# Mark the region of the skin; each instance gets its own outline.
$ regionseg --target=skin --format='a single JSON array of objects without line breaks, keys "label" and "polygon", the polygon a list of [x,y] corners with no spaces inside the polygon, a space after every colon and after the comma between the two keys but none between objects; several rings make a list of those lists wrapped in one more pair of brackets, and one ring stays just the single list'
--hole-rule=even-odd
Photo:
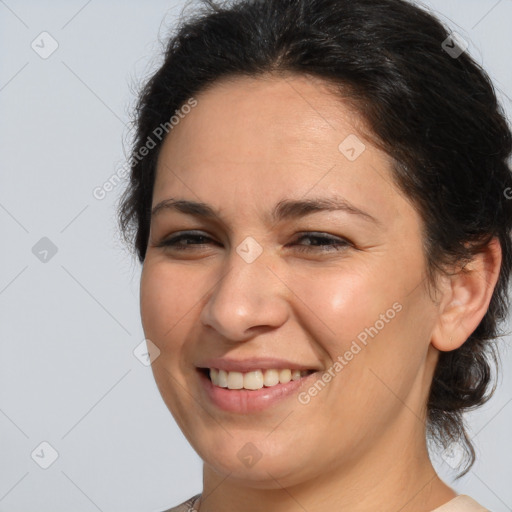
[{"label": "skin", "polygon": [[[145,335],[161,350],[151,367],[165,403],[204,464],[204,487],[200,512],[335,510],[413,512],[432,511],[457,495],[438,478],[430,462],[425,443],[425,406],[439,350],[455,350],[472,333],[487,310],[501,261],[500,245],[494,241],[466,267],[466,272],[440,278],[435,298],[427,290],[421,233],[422,221],[414,206],[393,184],[390,158],[370,142],[363,119],[319,79],[294,75],[226,79],[195,96],[199,104],[170,132],[160,152],[152,206],[170,197],[205,202],[218,211],[221,219],[213,221],[165,208],[154,216],[141,279],[141,314]],[[328,370],[366,327],[372,326],[397,302],[402,308],[306,406],[298,402],[296,394],[263,411],[249,414],[227,413],[206,400],[194,365],[207,358],[225,356],[240,359],[258,356],[290,359],[322,372]],[[325,211],[272,224],[266,216],[280,200],[333,197],[343,198],[375,218],[376,223],[345,211]],[[158,246],[173,233],[196,229],[214,241],[182,250]],[[349,161],[337,146],[352,133],[367,147],[355,161]],[[235,250],[248,235],[256,240],[264,252],[249,264]],[[312,231],[351,242],[338,248],[311,246],[316,241],[299,235]],[[263,456],[251,468],[242,464],[236,453],[250,441]]]}]

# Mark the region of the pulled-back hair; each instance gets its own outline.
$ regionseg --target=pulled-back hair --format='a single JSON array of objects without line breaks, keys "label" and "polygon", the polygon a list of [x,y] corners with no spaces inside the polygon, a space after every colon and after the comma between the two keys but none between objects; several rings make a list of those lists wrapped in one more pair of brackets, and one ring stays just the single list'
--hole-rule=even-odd
[{"label": "pulled-back hair", "polygon": [[[509,164],[512,142],[511,133],[489,77],[466,52],[450,52],[450,48],[458,49],[448,30],[431,13],[403,0],[244,0],[215,4],[206,1],[194,15],[182,21],[168,43],[163,64],[142,89],[135,113],[136,134],[132,150],[130,181],[119,203],[119,224],[125,240],[135,250],[140,262],[144,261],[149,237],[151,204],[158,154],[164,138],[154,138],[155,128],[168,125],[170,117],[194,96],[224,78],[240,76],[260,76],[270,73],[292,73],[319,77],[336,86],[341,98],[349,101],[366,121],[374,141],[394,159],[394,182],[420,213],[423,223],[423,242],[429,284],[435,286],[436,278],[454,263],[463,266],[497,236],[503,255],[499,277],[488,310],[478,326],[459,349],[440,353],[427,404],[427,436],[443,448],[456,441],[466,449],[465,475],[475,461],[475,452],[464,425],[463,412],[482,404],[493,394],[492,369],[498,361],[495,341],[501,334],[498,330],[508,311],[508,284],[512,266],[512,175]],[[139,158],[150,137],[156,147]]]}]

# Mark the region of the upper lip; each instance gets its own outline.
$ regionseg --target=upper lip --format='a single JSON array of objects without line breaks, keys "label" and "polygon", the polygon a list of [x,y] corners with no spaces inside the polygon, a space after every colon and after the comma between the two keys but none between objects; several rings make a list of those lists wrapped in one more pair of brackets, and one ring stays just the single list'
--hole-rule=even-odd
[{"label": "upper lip", "polygon": [[256,357],[252,358],[241,359],[223,358],[215,358],[206,360],[196,365],[199,368],[213,368],[226,371],[231,371],[246,372],[258,370],[274,369],[311,370],[317,371],[317,368],[311,365],[306,365],[295,362],[289,360],[272,358],[261,358]]}]

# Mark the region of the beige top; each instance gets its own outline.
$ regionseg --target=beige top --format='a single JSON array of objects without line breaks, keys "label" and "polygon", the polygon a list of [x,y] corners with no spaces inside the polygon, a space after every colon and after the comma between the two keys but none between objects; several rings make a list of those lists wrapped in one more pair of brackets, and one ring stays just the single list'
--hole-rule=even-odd
[{"label": "beige top", "polygon": [[[490,512],[489,510],[483,507],[470,497],[466,495],[460,495],[438,508],[431,512]],[[169,509],[163,512],[197,512],[197,506],[201,495],[199,494],[194,496],[185,502],[173,508]]]}]

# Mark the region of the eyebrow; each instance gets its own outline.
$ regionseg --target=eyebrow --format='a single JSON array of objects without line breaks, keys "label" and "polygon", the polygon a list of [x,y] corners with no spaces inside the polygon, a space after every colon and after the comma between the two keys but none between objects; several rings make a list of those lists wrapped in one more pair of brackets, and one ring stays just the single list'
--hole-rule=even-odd
[{"label": "eyebrow", "polygon": [[[279,201],[272,210],[269,217],[272,224],[273,223],[289,219],[300,218],[316,212],[333,211],[342,211],[353,215],[358,216],[364,220],[381,225],[380,221],[370,214],[356,207],[343,198],[337,198],[321,197],[302,200],[296,200],[288,199]],[[220,213],[206,203],[182,199],[170,198],[160,202],[152,208],[151,213],[152,218],[165,210],[171,210],[198,217],[220,221],[221,217]]]}]

